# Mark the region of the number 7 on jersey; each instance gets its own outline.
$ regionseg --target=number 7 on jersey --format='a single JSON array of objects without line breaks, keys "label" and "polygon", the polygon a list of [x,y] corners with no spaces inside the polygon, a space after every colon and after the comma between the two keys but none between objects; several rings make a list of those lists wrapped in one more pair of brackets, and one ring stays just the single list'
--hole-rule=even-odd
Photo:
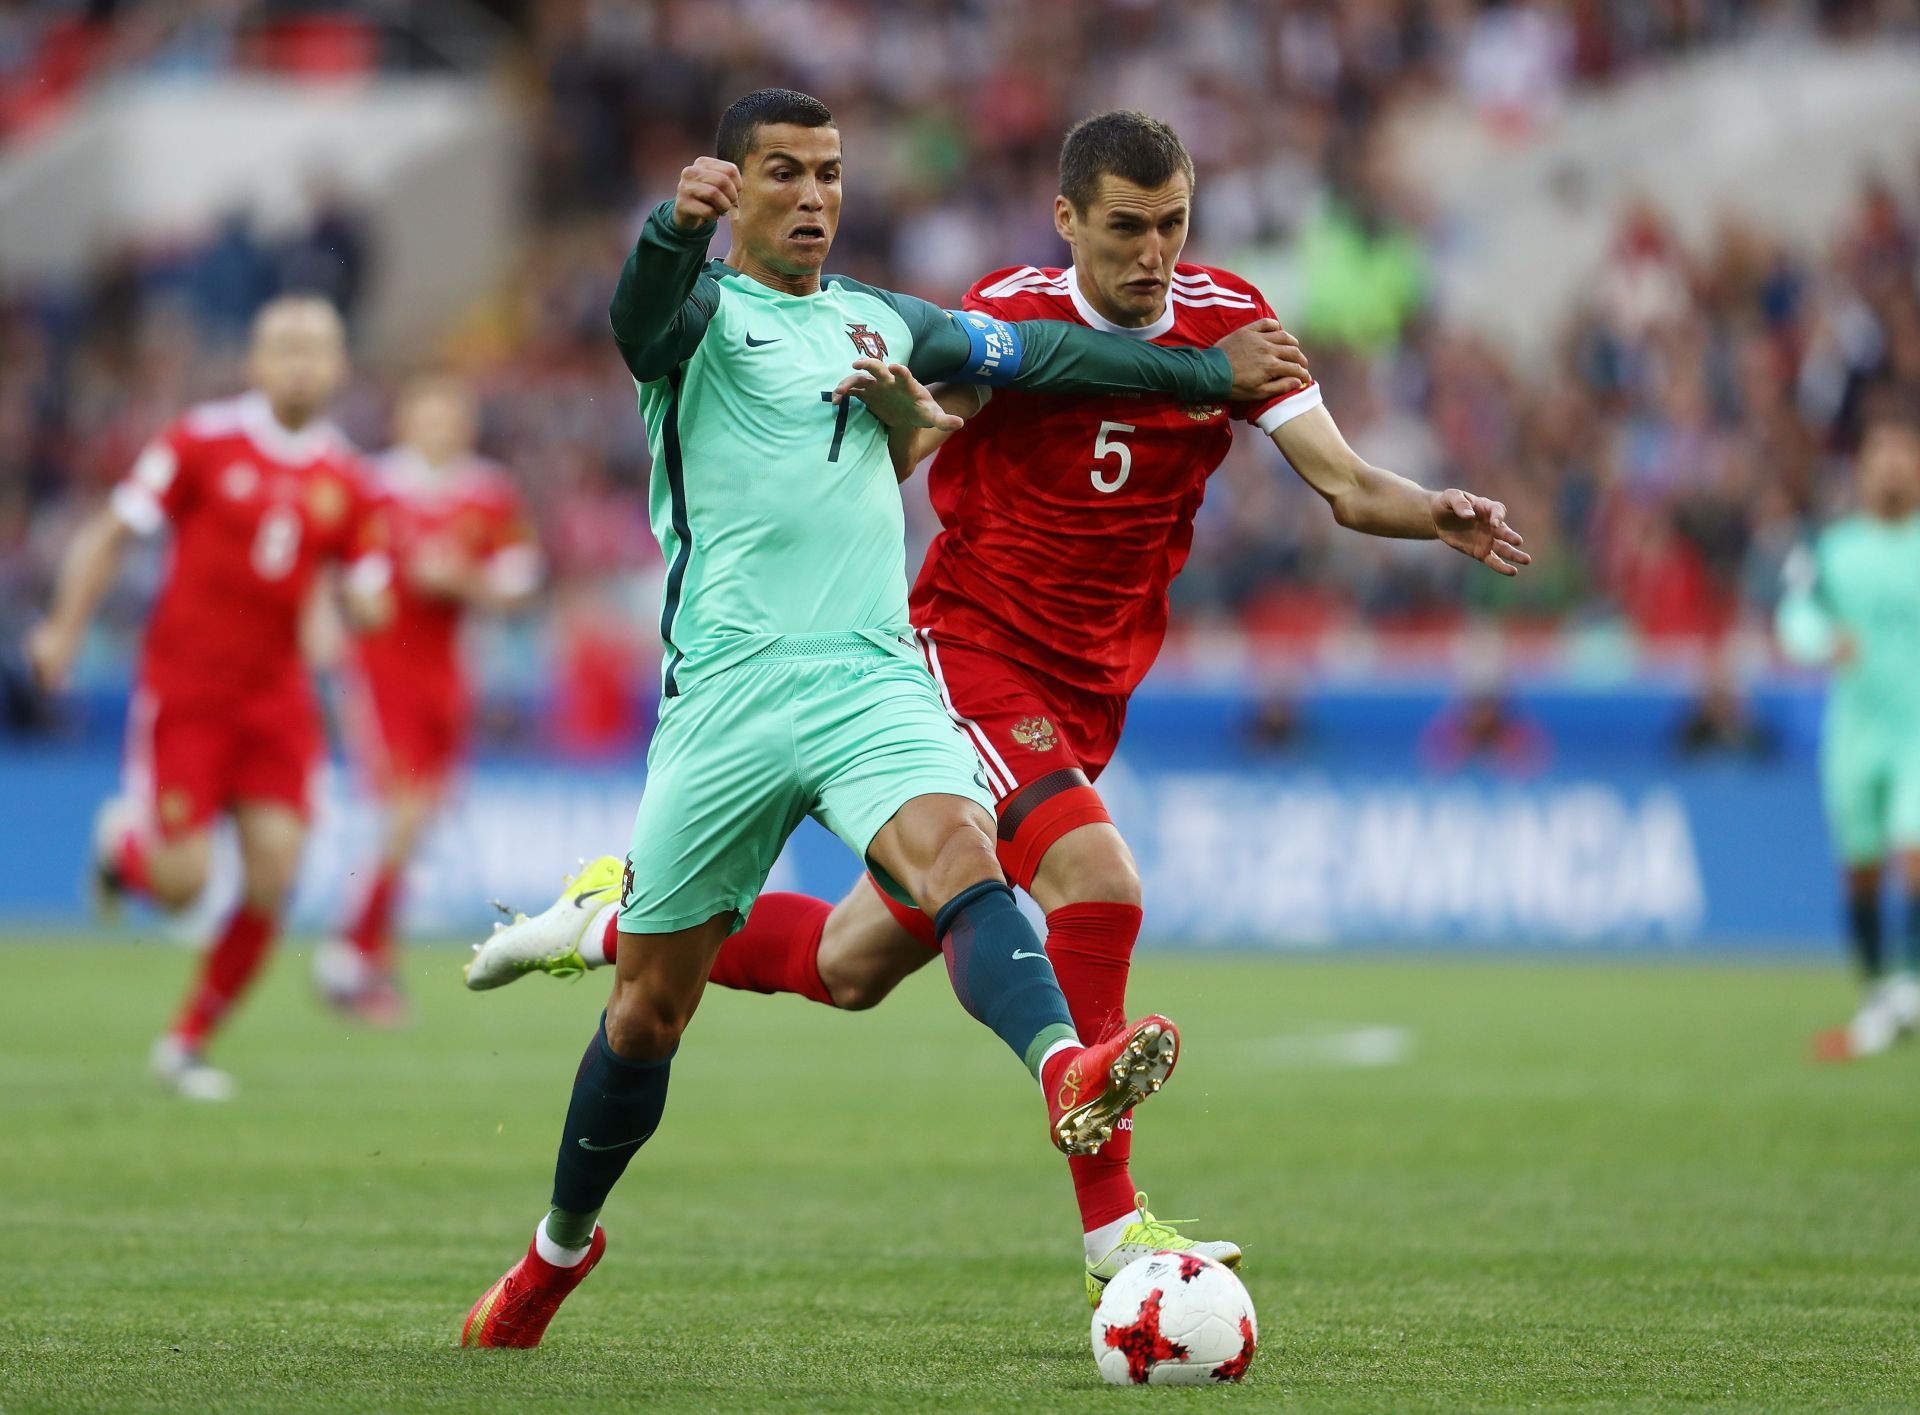
[{"label": "number 7 on jersey", "polygon": [[[846,427],[856,399],[849,395],[840,400],[836,409],[834,433],[827,459],[830,462],[838,462]],[[833,403],[834,398],[833,390],[823,390],[820,395],[823,402]]]}]

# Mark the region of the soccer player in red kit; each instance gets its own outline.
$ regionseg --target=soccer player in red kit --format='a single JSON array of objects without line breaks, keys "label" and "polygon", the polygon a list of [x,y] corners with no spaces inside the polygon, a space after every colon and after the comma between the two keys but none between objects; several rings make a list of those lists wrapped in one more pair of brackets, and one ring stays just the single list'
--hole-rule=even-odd
[{"label": "soccer player in red kit", "polygon": [[95,879],[109,903],[124,893],[141,894],[167,910],[185,908],[201,893],[210,869],[212,824],[223,813],[235,821],[244,873],[242,897],[204,959],[171,1029],[155,1045],[151,1068],[162,1083],[190,1099],[226,1100],[232,1080],[202,1060],[207,1039],[247,988],[269,948],[295,875],[306,829],[309,776],[322,748],[320,720],[300,643],[303,612],[323,566],[340,565],[348,616],[373,621],[386,611],[387,561],[380,518],[363,486],[357,454],[323,415],[345,372],[344,338],[337,312],[320,298],[294,296],[271,301],[254,321],[248,366],[252,392],[192,408],[146,448],[107,504],[81,527],[62,562],[50,613],[29,635],[28,653],[38,680],[50,692],[65,685],[93,613],[110,585],[129,540],[171,531],[172,557],[146,633],[129,715],[125,795],[103,807],[96,832]]},{"label": "soccer player in red kit", "polygon": [[[1154,661],[1168,624],[1168,587],[1186,561],[1207,479],[1226,456],[1236,420],[1258,426],[1349,528],[1378,536],[1439,539],[1504,575],[1529,562],[1499,503],[1454,490],[1431,492],[1362,460],[1344,441],[1312,383],[1257,406],[1185,405],[1161,398],[1075,398],[946,387],[936,403],[901,366],[865,361],[866,387],[845,386],[895,429],[896,466],[903,474],[937,446],[929,487],[943,529],[930,548],[910,600],[920,645],[954,722],[975,743],[996,799],[1002,867],[1047,913],[1047,951],[1081,1034],[1105,1036],[1122,1016],[1130,956],[1143,919],[1136,864],[1093,785],[1114,753],[1130,695]],[[1206,346],[1273,313],[1254,287],[1226,271],[1180,262],[1193,190],[1192,160],[1171,128],[1143,114],[1115,111],[1079,123],[1063,143],[1056,227],[1075,257],[1071,268],[1002,270],[977,282],[965,307],[1006,319],[1066,319],[1167,344]],[[743,929],[722,946],[711,980],[747,990],[795,993],[845,1009],[870,1007],[937,953],[927,921],[863,880],[838,906],[792,894],[762,894]],[[1129,1172],[1131,1125],[1126,1121],[1097,1155],[1069,1160],[1082,1219],[1089,1300],[1129,1262],[1156,1249],[1191,1249],[1236,1265],[1237,1245],[1193,1240],[1148,1213]],[[574,889],[547,912],[497,933],[469,965],[468,986],[493,987],[531,970],[563,973],[606,961],[612,936]],[[598,882],[608,862],[598,862],[580,882]]]},{"label": "soccer player in red kit", "polygon": [[355,636],[348,662],[350,739],[385,807],[380,855],[342,937],[320,948],[315,957],[315,980],[329,1002],[371,1024],[392,1025],[405,1020],[405,1004],[395,983],[392,936],[407,861],[444,796],[467,743],[471,699],[460,659],[459,632],[468,612],[509,613],[528,604],[544,574],[541,553],[514,485],[503,468],[474,455],[478,418],[471,389],[459,378],[432,375],[412,383],[402,395],[397,413],[398,445],[374,461],[370,481],[384,511],[394,567],[394,614],[383,627]]}]

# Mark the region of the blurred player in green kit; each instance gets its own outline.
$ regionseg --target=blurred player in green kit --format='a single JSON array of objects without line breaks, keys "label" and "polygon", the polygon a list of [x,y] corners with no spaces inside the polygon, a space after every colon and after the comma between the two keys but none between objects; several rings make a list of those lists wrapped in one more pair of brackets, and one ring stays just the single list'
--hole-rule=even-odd
[{"label": "blurred player in green kit", "polygon": [[[1862,1003],[1851,1023],[1818,1036],[1814,1050],[1821,1059],[1843,1060],[1879,1054],[1920,1024],[1920,562],[1920,425],[1909,410],[1886,408],[1869,418],[1857,465],[1860,511],[1829,527],[1789,565],[1787,591],[1777,614],[1782,647],[1794,661],[1830,668],[1834,678],[1824,721],[1821,766],[1826,812],[1843,869],[1849,936],[1865,982]],[[1883,871],[1898,857],[1905,900],[1897,947],[1888,938],[1882,915]]]}]

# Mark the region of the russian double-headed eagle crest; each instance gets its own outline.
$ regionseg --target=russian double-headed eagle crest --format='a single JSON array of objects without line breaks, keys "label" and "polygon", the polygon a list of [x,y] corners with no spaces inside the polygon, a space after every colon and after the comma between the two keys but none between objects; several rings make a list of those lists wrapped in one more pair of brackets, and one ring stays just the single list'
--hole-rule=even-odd
[{"label": "russian double-headed eagle crest", "polygon": [[1016,742],[1036,752],[1042,753],[1052,751],[1058,743],[1054,725],[1045,716],[1030,716],[1015,723],[1011,729],[1011,735]]}]

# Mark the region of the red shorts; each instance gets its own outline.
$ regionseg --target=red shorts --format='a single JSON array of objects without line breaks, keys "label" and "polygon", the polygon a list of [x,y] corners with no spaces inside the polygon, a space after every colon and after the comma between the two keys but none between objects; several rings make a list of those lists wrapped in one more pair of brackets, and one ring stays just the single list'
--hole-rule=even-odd
[{"label": "red shorts", "polygon": [[309,810],[309,781],[321,752],[322,738],[316,707],[307,691],[266,694],[238,702],[195,702],[163,697],[142,686],[130,703],[125,769],[127,793],[165,839],[203,828],[222,812],[242,803],[283,804],[305,817]]},{"label": "red shorts", "polygon": [[1126,712],[1127,698],[1089,693],[1050,680],[994,652],[918,630],[916,635],[947,709],[978,752],[997,806],[999,860],[1011,883],[1028,889],[1046,851],[1065,834],[1082,825],[1111,820],[1093,784],[1116,750]]},{"label": "red shorts", "polygon": [[463,684],[430,679],[406,679],[387,672],[369,672],[363,667],[352,676],[348,717],[355,753],[376,788],[386,794],[401,788],[440,790],[463,758],[467,737],[468,712]]}]

